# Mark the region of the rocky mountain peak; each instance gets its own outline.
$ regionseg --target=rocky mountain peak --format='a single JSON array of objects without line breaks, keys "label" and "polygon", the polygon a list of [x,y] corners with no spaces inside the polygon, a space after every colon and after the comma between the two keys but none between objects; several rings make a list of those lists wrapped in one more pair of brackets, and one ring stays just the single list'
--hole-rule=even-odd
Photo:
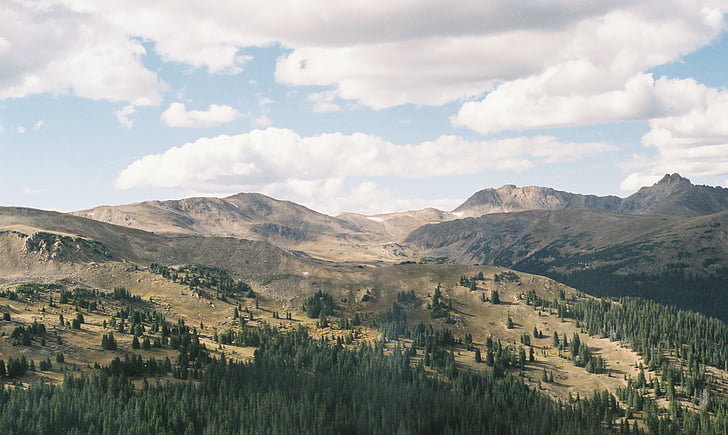
[{"label": "rocky mountain peak", "polygon": [[665,174],[663,178],[659,182],[655,184],[655,186],[668,185],[682,184],[691,186],[692,184],[690,180],[681,176],[677,172],[672,174]]}]

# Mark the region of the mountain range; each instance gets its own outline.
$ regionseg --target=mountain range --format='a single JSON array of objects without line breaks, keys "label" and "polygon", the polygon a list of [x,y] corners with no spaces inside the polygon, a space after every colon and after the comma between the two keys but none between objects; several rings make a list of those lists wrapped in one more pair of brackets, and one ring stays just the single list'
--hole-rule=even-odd
[{"label": "mountain range", "polygon": [[[297,204],[254,193],[242,193],[224,198],[193,198],[169,201],[151,201],[119,206],[103,206],[66,214],[19,208],[0,208],[0,225],[9,244],[11,230],[19,233],[50,232],[61,239],[46,241],[45,252],[63,248],[62,237],[72,237],[64,252],[85,252],[87,260],[99,255],[92,243],[102,244],[103,251],[123,261],[171,264],[204,263],[268,282],[318,269],[322,276],[333,277],[345,268],[376,267],[387,264],[422,262],[495,265],[551,277],[593,294],[612,296],[642,296],[699,310],[721,318],[728,318],[724,288],[728,280],[728,188],[697,186],[675,173],[627,197],[583,195],[534,186],[519,188],[511,185],[478,191],[453,211],[429,209],[369,216],[351,213],[329,216]],[[284,286],[294,292],[301,281],[298,277]],[[19,253],[14,272],[21,273],[24,264]],[[4,261],[7,267],[14,261],[9,255]]]}]

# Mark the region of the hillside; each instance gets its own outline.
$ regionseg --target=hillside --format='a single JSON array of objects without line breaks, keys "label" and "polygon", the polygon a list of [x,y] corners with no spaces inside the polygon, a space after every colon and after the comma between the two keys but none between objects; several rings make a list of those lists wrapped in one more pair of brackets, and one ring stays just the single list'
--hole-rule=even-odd
[{"label": "hillside", "polygon": [[[462,395],[462,386],[495,389],[510,398],[530,395],[526,401],[584,419],[577,424],[603,428],[620,420],[634,427],[655,424],[651,416],[666,406],[660,395],[670,395],[678,405],[692,411],[705,393],[722,401],[728,392],[725,367],[728,332],[724,323],[639,300],[602,301],[549,278],[499,267],[506,262],[523,269],[532,266],[557,275],[619,266],[621,274],[650,269],[655,258],[681,258],[686,249],[700,248],[700,255],[716,255],[684,264],[686,270],[720,270],[727,213],[695,218],[620,215],[601,211],[568,209],[489,215],[421,226],[403,243],[389,248],[413,256],[416,250],[434,255],[449,255],[460,262],[489,262],[494,265],[386,263],[318,260],[262,242],[230,237],[156,234],[66,214],[19,208],[0,208],[0,315],[0,361],[8,360],[7,380],[32,391],[41,383],[58,384],[66,374],[98,376],[93,382],[67,380],[62,389],[48,390],[45,397],[91,386],[81,394],[103,401],[120,388],[127,392],[114,396],[121,399],[148,394],[165,394],[176,386],[218,391],[208,383],[226,381],[239,370],[260,370],[244,378],[264,380],[258,391],[246,383],[233,383],[250,394],[269,394],[255,415],[274,409],[308,412],[280,401],[280,397],[297,397],[309,407],[322,386],[334,389],[344,403],[363,389],[382,388],[386,397],[400,397],[391,390],[393,380],[403,379],[402,390],[413,392],[408,402],[446,393],[452,415],[458,415],[464,403],[479,403],[489,395],[480,390],[473,401]],[[363,220],[383,231],[450,217],[434,210],[376,218],[345,216],[352,221]],[[695,366],[670,357],[690,345],[691,360],[704,365],[673,384],[646,384],[643,378],[660,379],[660,370],[688,370]],[[0,427],[17,432],[18,419],[0,409]],[[495,411],[472,410],[488,422],[514,405]],[[26,399],[22,389],[13,389],[10,408]],[[646,396],[639,405],[632,397],[637,388]],[[626,321],[637,317],[650,320],[635,326]],[[691,294],[685,305],[702,300],[700,294]],[[61,403],[72,403],[77,394],[70,393]],[[227,399],[212,393],[205,402]],[[361,379],[365,366],[374,376]],[[33,409],[44,409],[48,402],[41,400]],[[338,415],[362,415],[358,409]],[[563,408],[550,398],[575,407]],[[590,248],[596,254],[585,263]],[[387,228],[387,219],[400,220]],[[73,405],[73,413],[86,407]]]},{"label": "hillside", "polygon": [[[728,277],[728,212],[693,218],[623,215],[594,210],[560,209],[488,215],[421,227],[408,236],[405,242],[419,251],[421,256],[444,257],[450,262],[492,264],[549,276],[598,295],[626,295],[647,297],[684,307],[690,307],[727,320],[728,314],[723,285]],[[681,292],[690,292],[691,298],[685,298]]]},{"label": "hillside", "polygon": [[342,221],[288,201],[281,201],[256,193],[242,193],[224,198],[193,198],[165,201],[151,201],[119,206],[103,206],[71,213],[74,215],[122,226],[142,229],[162,234],[178,234],[212,236],[228,236],[261,240],[271,239],[280,242],[294,242],[315,240],[323,234],[332,235],[343,233],[356,233],[358,229]]}]

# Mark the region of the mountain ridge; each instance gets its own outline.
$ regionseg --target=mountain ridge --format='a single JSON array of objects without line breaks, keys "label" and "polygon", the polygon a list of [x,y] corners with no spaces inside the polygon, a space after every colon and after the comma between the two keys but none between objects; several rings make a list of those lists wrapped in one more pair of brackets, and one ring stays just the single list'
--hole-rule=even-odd
[{"label": "mountain ridge", "polygon": [[676,173],[666,175],[652,186],[644,186],[628,197],[585,195],[561,191],[547,187],[533,186],[517,187],[513,185],[505,185],[497,189],[489,188],[478,191],[453,211],[463,213],[463,217],[476,217],[486,214],[515,212],[540,209],[551,210],[566,208],[595,209],[622,214],[659,215],[694,217],[716,213],[728,209],[728,188],[694,185],[686,178]]}]

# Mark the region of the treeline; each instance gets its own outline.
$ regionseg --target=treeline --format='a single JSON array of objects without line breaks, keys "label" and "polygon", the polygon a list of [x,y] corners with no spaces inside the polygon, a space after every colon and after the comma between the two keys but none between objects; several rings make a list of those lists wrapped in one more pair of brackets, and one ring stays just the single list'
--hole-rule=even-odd
[{"label": "treeline", "polygon": [[216,292],[218,298],[230,297],[235,295],[248,298],[255,298],[255,294],[250,285],[240,280],[235,280],[224,270],[219,268],[195,264],[181,266],[177,268],[170,267],[155,263],[151,263],[149,267],[150,272],[161,275],[165,278],[169,279],[176,283],[189,286],[190,289],[207,288]]},{"label": "treeline", "polygon": [[230,433],[312,434],[347,433],[377,434],[392,433],[470,433],[493,434],[516,433],[588,434],[607,433],[613,426],[614,398],[605,393],[571,403],[559,403],[549,400],[510,375],[499,380],[487,373],[462,372],[447,382],[427,374],[421,366],[410,364],[410,357],[402,352],[385,353],[382,342],[372,345],[364,343],[352,350],[311,340],[303,328],[283,335],[271,328],[264,331],[253,363],[239,363],[218,359],[211,360],[198,383],[146,384],[142,389],[134,389],[122,366],[140,367],[140,358],[117,362],[94,377],[66,378],[62,387],[38,384],[26,389],[5,389],[0,392],[0,433],[174,433],[207,434]]},{"label": "treeline", "polygon": [[589,269],[573,271],[568,274],[560,274],[546,270],[523,268],[524,272],[539,273],[599,297],[640,297],[684,309],[693,310],[728,322],[728,269],[724,268],[713,271],[707,276],[691,274],[678,267],[668,268],[661,273],[617,274],[617,266],[613,267]]},{"label": "treeline", "polygon": [[647,300],[632,298],[622,298],[615,302],[591,300],[583,300],[569,304],[566,315],[577,319],[590,334],[627,342],[633,350],[642,355],[650,369],[661,367],[666,353],[670,354],[692,366],[700,363],[728,370],[728,325],[717,319],[707,317],[698,313],[682,310]]}]

